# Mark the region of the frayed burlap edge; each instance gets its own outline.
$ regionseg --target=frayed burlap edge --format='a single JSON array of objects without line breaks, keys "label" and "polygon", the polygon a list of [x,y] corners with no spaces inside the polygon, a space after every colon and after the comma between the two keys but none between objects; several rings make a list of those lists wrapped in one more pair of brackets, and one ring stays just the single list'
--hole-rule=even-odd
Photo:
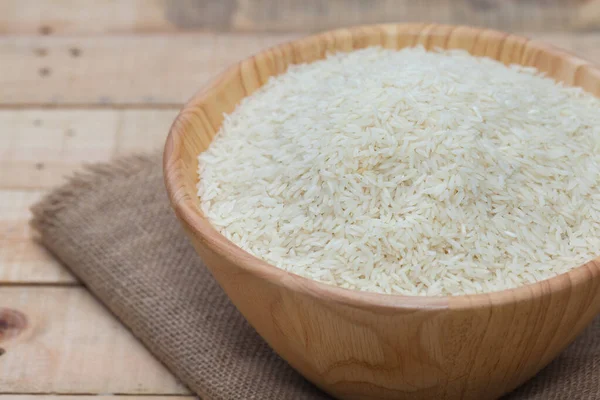
[{"label": "frayed burlap edge", "polygon": [[[41,234],[56,220],[55,216],[77,201],[80,196],[91,190],[95,190],[100,185],[111,180],[129,178],[143,171],[147,168],[155,164],[161,153],[151,154],[136,154],[122,157],[106,162],[84,164],[82,168],[67,179],[66,183],[54,189],[30,208],[33,216],[29,225]],[[44,243],[44,238],[39,239]]]}]

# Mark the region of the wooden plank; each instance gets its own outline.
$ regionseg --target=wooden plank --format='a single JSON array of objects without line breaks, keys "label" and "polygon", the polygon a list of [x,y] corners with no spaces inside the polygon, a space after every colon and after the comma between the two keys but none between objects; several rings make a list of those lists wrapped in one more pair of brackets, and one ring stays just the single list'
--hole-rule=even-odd
[{"label": "wooden plank", "polygon": [[172,32],[190,30],[228,30],[236,5],[236,0],[125,0],[1,0],[0,5],[0,33],[39,34],[86,34]]},{"label": "wooden plank", "polygon": [[73,276],[44,249],[33,240],[34,233],[27,224],[31,216],[29,207],[41,198],[46,189],[64,182],[64,176],[80,168],[83,162],[105,161],[115,156],[137,153],[147,153],[161,149],[170,126],[178,111],[174,110],[97,110],[93,111],[79,110],[32,110],[0,111],[0,130],[5,133],[0,136],[0,188],[9,188],[0,191],[0,283],[38,283],[69,284],[77,282]]},{"label": "wooden plank", "polygon": [[0,189],[13,189],[18,190],[48,188],[53,187],[64,182],[64,177],[80,167],[83,162],[90,163],[110,160],[113,156],[127,153],[148,151],[161,148],[177,111],[173,109],[159,110],[55,110],[24,109],[20,110],[0,110],[0,129],[3,133],[0,137]]},{"label": "wooden plank", "polygon": [[0,33],[14,33],[67,34],[125,32],[170,31],[174,28],[170,22],[165,19],[164,10],[166,5],[164,0],[103,0],[4,0],[0,4]]},{"label": "wooden plank", "polygon": [[581,6],[577,8],[576,16],[574,19],[573,27],[577,29],[596,30],[600,29],[600,0],[588,0]]},{"label": "wooden plank", "polygon": [[[132,105],[179,106],[204,85],[220,71],[238,60],[274,44],[289,40],[300,35],[270,35],[204,34],[183,34],[175,35],[120,36],[100,37],[0,37],[0,57],[3,61],[0,65],[0,106],[9,107],[39,105],[63,106],[76,105],[102,105],[107,106]],[[529,34],[537,38],[550,40],[584,55],[593,61],[600,62],[600,33],[571,35],[543,34]],[[23,165],[16,164],[5,173],[12,175]],[[61,163],[48,166],[62,173]],[[48,172],[46,180],[57,174]],[[77,56],[71,55],[74,49],[78,51]],[[90,130],[102,129],[90,126]],[[40,57],[40,50],[46,54]]]},{"label": "wooden plank", "polygon": [[569,30],[580,28],[585,23],[586,29],[600,28],[600,19],[586,19],[582,10],[599,0],[543,0],[521,1],[491,0],[438,0],[418,1],[378,0],[366,1],[344,0],[311,0],[307,1],[289,0],[239,0],[231,22],[232,30],[279,32],[321,30],[360,24],[391,22],[431,22],[451,24],[480,26],[509,31],[546,31]]},{"label": "wooden plank", "polygon": [[91,395],[65,395],[39,394],[35,395],[25,394],[15,394],[5,395],[0,394],[0,400],[196,400],[198,397],[192,396],[155,395],[147,396],[129,395],[125,396],[105,394]]},{"label": "wooden plank", "polygon": [[599,0],[540,0],[518,1],[492,0],[433,0],[423,1],[401,0],[374,0],[370,1],[338,0],[166,0],[3,0],[0,4],[0,33],[81,34],[197,31],[199,30],[280,32],[318,30],[350,25],[378,22],[420,22],[424,21],[485,26],[506,30],[544,30],[551,31],[584,28],[597,30],[600,26],[600,15],[593,12],[598,10]]},{"label": "wooden plank", "polygon": [[44,393],[75,394],[98,393],[140,394],[189,394],[188,390],[181,384],[105,309],[83,288],[13,287],[0,287],[0,346],[3,350],[0,360],[0,388],[3,393]]},{"label": "wooden plank", "polygon": [[35,395],[25,394],[15,394],[5,395],[0,394],[0,400],[196,400],[198,397],[192,396],[155,395],[147,396],[129,395],[125,396],[105,394],[91,395],[63,395],[39,394]]},{"label": "wooden plank", "polygon": [[28,223],[31,215],[28,208],[41,197],[42,191],[0,191],[0,284],[13,283],[49,283],[72,284],[76,283],[75,278],[40,245],[33,241],[33,234]]},{"label": "wooden plank", "polygon": [[121,112],[121,120],[118,139],[115,150],[115,155],[124,155],[141,152],[148,153],[158,150],[162,150],[170,127],[177,115],[179,109],[167,109],[165,110],[126,110]]},{"label": "wooden plank", "polygon": [[175,35],[122,36],[96,37],[0,37],[0,105],[124,105],[179,105],[189,98],[211,78],[228,65],[263,48],[290,38],[289,36],[189,34]]},{"label": "wooden plank", "polygon": [[22,110],[1,110],[0,115],[0,127],[3,133],[0,137],[0,187],[23,188],[34,188],[51,187],[63,182],[63,176],[84,162],[106,161],[113,155],[118,133],[119,113],[113,111],[83,110],[74,111]]}]

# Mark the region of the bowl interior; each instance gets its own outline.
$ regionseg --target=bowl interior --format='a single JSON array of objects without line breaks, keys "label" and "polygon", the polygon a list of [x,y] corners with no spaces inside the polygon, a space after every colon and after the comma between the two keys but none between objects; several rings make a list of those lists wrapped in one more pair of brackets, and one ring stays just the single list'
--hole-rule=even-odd
[{"label": "bowl interior", "polygon": [[[421,45],[427,48],[463,49],[477,56],[486,56],[508,64],[518,64],[535,67],[555,79],[568,85],[578,86],[595,95],[600,97],[600,70],[588,62],[557,48],[522,37],[489,30],[458,26],[414,24],[391,24],[337,30],[312,36],[268,49],[229,68],[211,84],[192,98],[180,113],[173,125],[165,149],[165,179],[168,191],[177,214],[198,230],[212,233],[208,235],[200,233],[202,240],[211,241],[217,247],[228,241],[211,226],[201,213],[196,193],[198,160],[197,156],[208,147],[221,125],[224,113],[232,112],[241,99],[249,95],[262,86],[270,77],[285,72],[290,64],[307,63],[324,58],[328,52],[347,51],[372,46],[380,46],[393,49]],[[239,257],[240,264],[247,264],[250,256],[240,249],[233,257]],[[577,279],[576,269],[570,280]]]}]

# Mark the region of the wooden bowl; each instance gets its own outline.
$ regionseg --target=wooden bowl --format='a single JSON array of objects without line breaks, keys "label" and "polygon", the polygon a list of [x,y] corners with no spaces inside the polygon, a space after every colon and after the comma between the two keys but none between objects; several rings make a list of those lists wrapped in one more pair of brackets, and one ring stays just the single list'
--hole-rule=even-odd
[{"label": "wooden bowl", "polygon": [[223,114],[231,112],[242,98],[252,93],[272,76],[284,72],[289,64],[309,62],[323,58],[328,51],[338,50],[347,51],[373,45],[396,49],[419,44],[429,48],[461,48],[480,56],[488,56],[503,62],[534,66],[560,81],[579,86],[596,95],[600,95],[600,70],[586,61],[553,47],[520,37],[489,30],[439,25],[391,24],[337,30],[309,37],[266,50],[230,68],[188,102],[173,124],[164,153],[165,180],[173,207],[201,257],[236,306],[265,340],[300,373],[327,392],[341,399],[492,399],[512,390],[533,376],[570,343],[600,310],[600,258],[564,274],[538,283],[496,293],[449,297],[413,297],[367,293],[342,289],[312,281],[274,267],[242,250],[216,231],[201,213],[196,192],[198,154],[207,148],[221,125]]}]

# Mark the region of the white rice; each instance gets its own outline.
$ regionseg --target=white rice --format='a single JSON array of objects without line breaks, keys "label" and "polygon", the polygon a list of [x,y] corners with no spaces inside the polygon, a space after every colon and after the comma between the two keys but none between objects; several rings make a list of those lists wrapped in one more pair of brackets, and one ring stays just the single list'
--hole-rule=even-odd
[{"label": "white rice", "polygon": [[419,47],[398,51],[370,48],[349,53],[339,53],[312,64],[294,66],[246,99],[227,118],[210,148],[199,156],[200,181],[198,191],[203,212],[221,233],[245,250],[282,269],[329,284],[357,290],[408,295],[455,295],[497,291],[546,279],[574,268],[600,254],[600,100],[576,88],[567,88],[529,68],[505,65],[487,58],[476,58],[463,51],[428,52]]}]

